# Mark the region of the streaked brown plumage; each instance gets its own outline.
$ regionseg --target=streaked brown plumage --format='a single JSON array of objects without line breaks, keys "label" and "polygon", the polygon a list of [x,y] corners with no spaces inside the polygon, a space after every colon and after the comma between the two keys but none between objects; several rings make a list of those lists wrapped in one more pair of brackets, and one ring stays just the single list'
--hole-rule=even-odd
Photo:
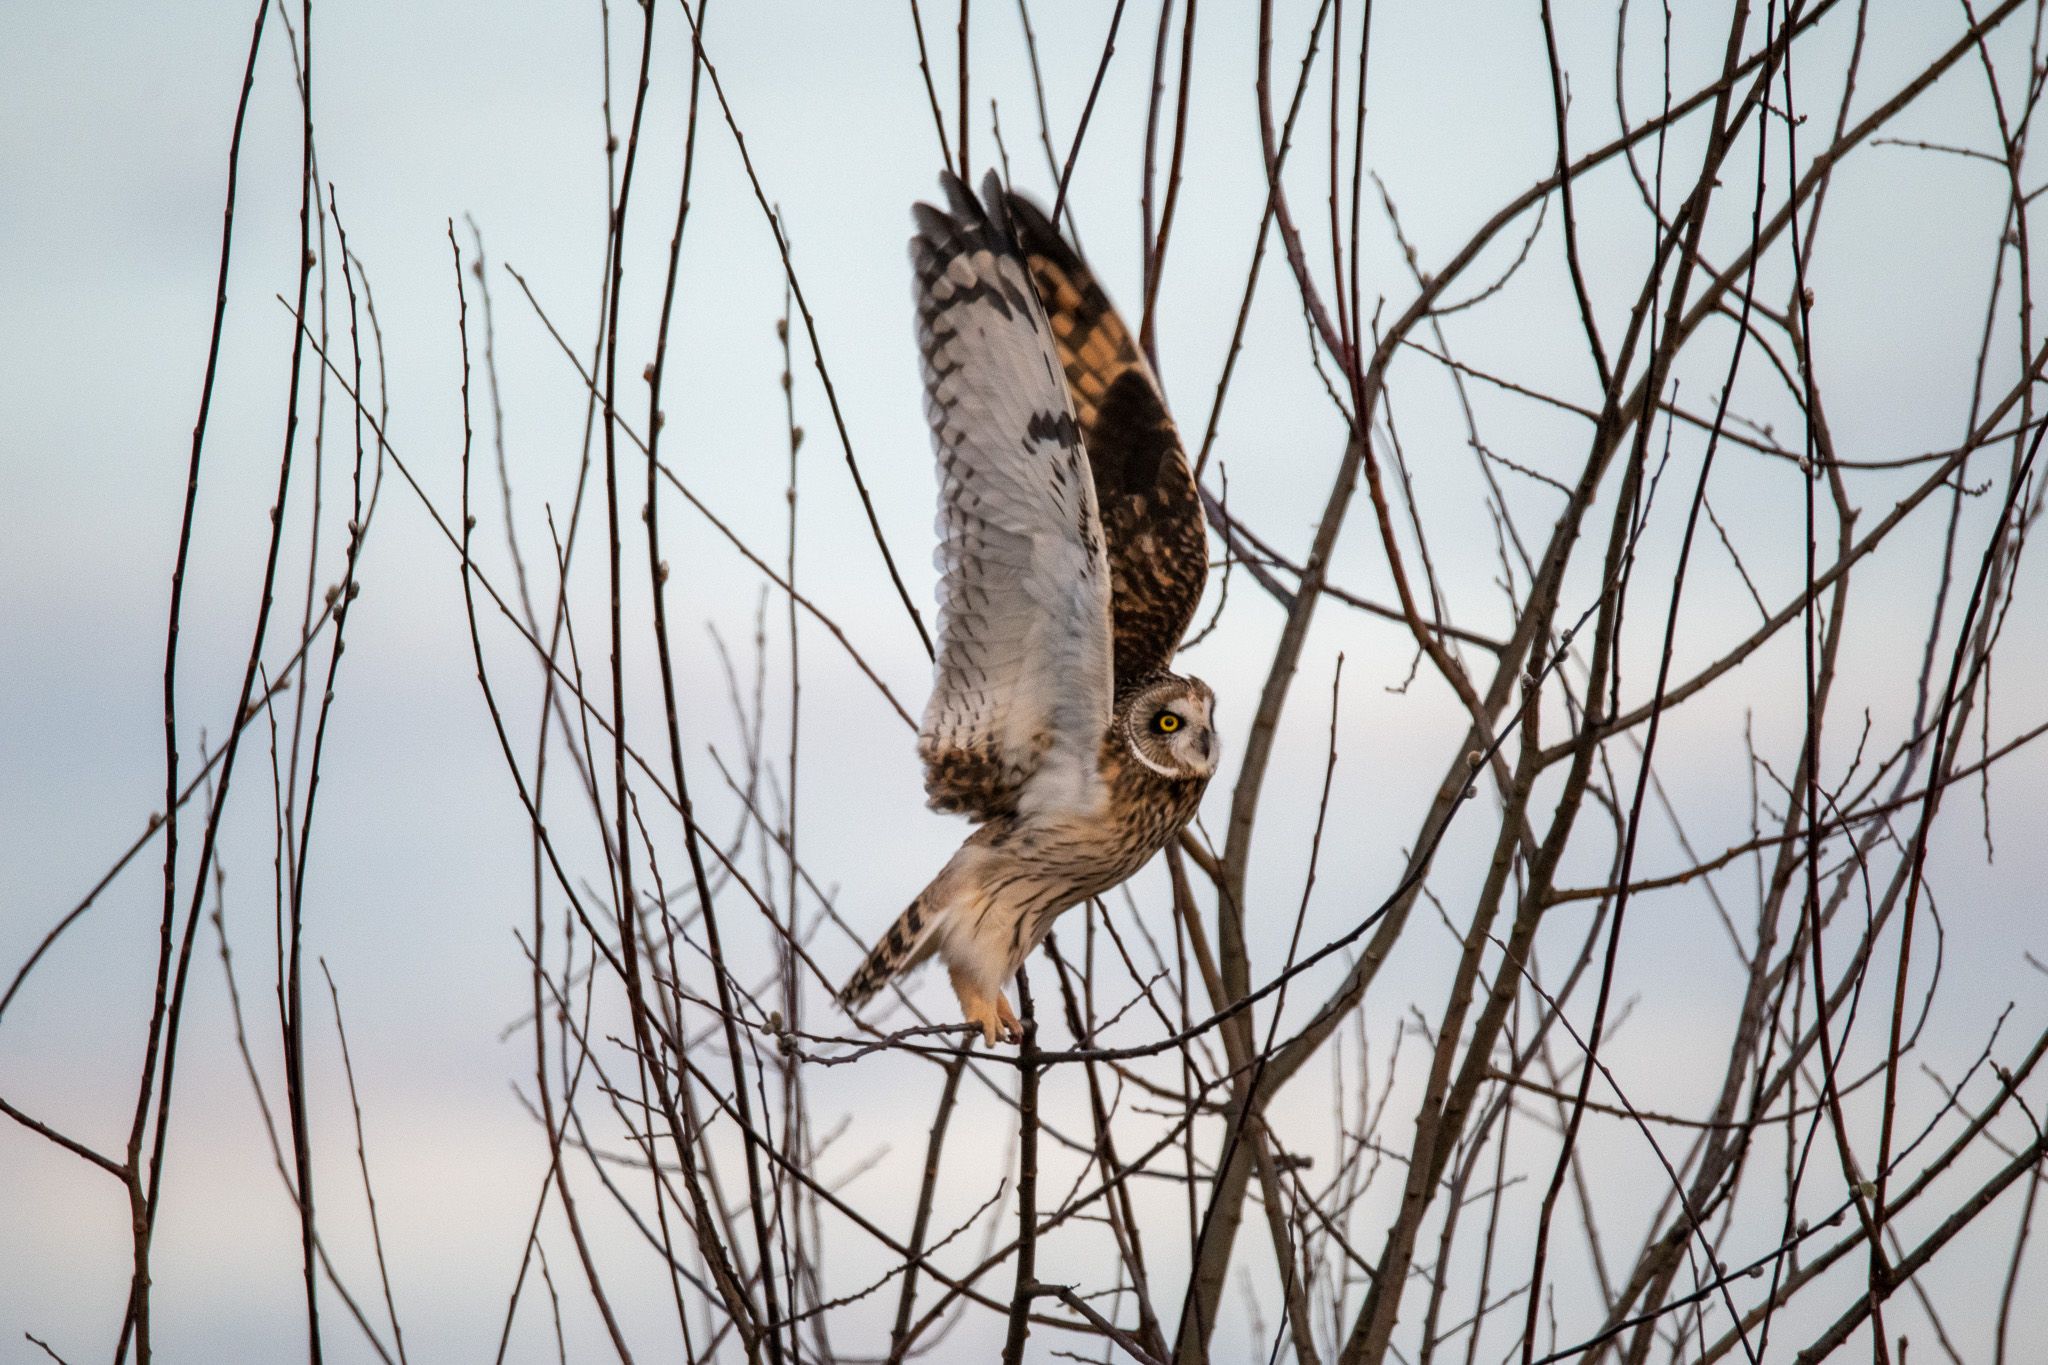
[{"label": "streaked brown plumage", "polygon": [[1217,760],[1210,688],[1167,671],[1206,579],[1206,539],[1194,484],[1155,378],[1087,267],[1028,202],[1005,194],[991,175],[980,200],[946,176],[950,213],[917,204],[912,253],[927,402],[940,478],[940,626],[934,688],[918,737],[931,807],[964,814],[980,825],[884,935],[840,997],[851,1008],[936,952],[944,958],[965,1014],[989,1040],[1022,1036],[1001,988],[1064,910],[1129,878],[1192,818]]}]

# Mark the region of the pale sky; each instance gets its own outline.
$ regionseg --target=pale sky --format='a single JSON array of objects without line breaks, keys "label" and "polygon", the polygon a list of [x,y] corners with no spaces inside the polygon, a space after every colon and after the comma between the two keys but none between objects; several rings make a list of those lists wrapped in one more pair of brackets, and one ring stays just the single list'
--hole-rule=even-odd
[{"label": "pale sky", "polygon": [[[229,132],[253,4],[12,6],[0,11],[0,976],[6,977],[161,807],[163,616],[210,314]],[[513,1094],[531,1065],[525,1040],[499,1041],[527,997],[515,931],[529,922],[525,819],[497,751],[467,645],[456,559],[394,470],[362,565],[313,834],[306,930],[322,1217],[332,1247],[366,1289],[373,1283],[320,958],[341,988],[407,1342],[420,1361],[486,1359],[493,1350],[547,1146]],[[391,441],[444,515],[458,492],[460,357],[447,226],[482,229],[493,299],[516,528],[530,565],[573,491],[584,408],[576,377],[503,267],[515,266],[579,350],[592,338],[606,217],[598,5],[386,1],[315,7],[314,110],[321,172],[367,268],[389,355]],[[862,472],[913,598],[931,620],[931,472],[910,334],[908,204],[933,193],[938,152],[905,6],[714,3],[705,35],[768,195],[780,207]],[[1968,387],[2005,187],[1981,161],[1874,146],[1838,176],[1816,271],[1816,343],[1837,442],[1881,460],[1952,446],[1967,421]],[[242,159],[232,285],[182,634],[181,727],[189,747],[224,735],[250,628],[282,428],[296,276],[299,125],[283,29],[266,32]],[[1464,729],[1439,684],[1400,693],[1412,646],[1385,621],[1325,608],[1304,657],[1262,815],[1253,891],[1285,909],[1255,941],[1254,979],[1282,963],[1325,756],[1331,669],[1346,664],[1332,823],[1307,932],[1314,943],[1354,924],[1392,886],[1426,794]],[[292,1359],[303,1351],[295,1225],[233,1045],[212,929],[201,928],[156,1257],[157,1348],[169,1362]],[[1366,162],[1393,195],[1424,270],[1547,171],[1556,154],[1534,5],[1382,3],[1377,7]],[[692,490],[777,562],[783,552],[782,274],[766,225],[713,104],[685,243],[662,438]],[[161,904],[160,849],[152,845],[80,922],[0,1021],[0,1096],[109,1152],[119,1151],[132,1108]],[[1997,860],[1987,866],[1976,790],[1958,791],[1932,859],[1946,974],[1924,1043],[1912,1064],[1958,1074],[2009,1001],[2008,1039],[2048,1023],[2048,758],[2025,750],[1992,783]],[[924,808],[907,730],[821,629],[805,625],[801,797],[805,864],[854,923],[879,931],[962,835]],[[1199,434],[1220,368],[1264,194],[1256,172],[1251,6],[1203,7],[1188,176],[1160,302],[1160,367],[1184,429]],[[74,1360],[110,1354],[127,1259],[126,1207],[115,1182],[12,1124],[0,1126],[0,1362],[26,1358],[25,1331]],[[1235,511],[1290,555],[1305,550],[1343,439],[1314,371],[1284,263],[1272,252],[1218,445]],[[1643,902],[1626,942],[1622,994],[1633,1001],[1609,1060],[1646,1108],[1697,1107],[1740,967],[1697,890]],[[914,714],[929,685],[921,649],[878,564],[815,371],[800,343],[794,380],[802,449],[798,576]],[[1790,773],[1799,733],[1796,634],[1673,717],[1659,765],[1701,849],[1746,837],[1745,719],[1780,773]],[[706,825],[728,829],[736,812],[704,747],[731,762],[739,737],[706,624],[744,650],[763,580],[679,500],[664,505],[683,706]],[[1434,369],[1396,392],[1395,408],[1453,618],[1477,630],[1503,623],[1492,534],[1453,396]],[[1863,571],[1831,746],[1838,773],[1867,706],[1881,734],[1909,711],[1941,515],[1930,509]],[[1070,191],[1085,243],[1112,293],[1129,307],[1138,290],[1136,188],[1156,9],[1132,5]],[[620,384],[649,358],[679,171],[688,28],[675,6],[657,6],[656,64],[625,268]],[[1553,219],[1522,277],[1490,308],[1446,322],[1463,359],[1582,396],[1591,386]],[[261,1061],[273,1064],[268,755],[244,750],[224,844],[229,930]],[[888,1149],[869,1192],[917,1161],[935,1092],[929,1066],[816,1074],[820,1128],[852,1116],[839,1170]],[[1015,13],[976,6],[973,159],[994,157],[993,96],[1017,185],[1050,200]],[[1774,606],[1798,583],[1798,483],[1779,466],[1728,451],[1712,485]],[[1246,578],[1235,578],[1220,630],[1184,660],[1217,694],[1227,746],[1249,721],[1281,614]],[[1618,331],[1648,234],[1619,163],[1589,180],[1580,219],[1597,305]],[[1034,6],[1055,145],[1064,153],[1090,80],[1108,6]],[[1958,12],[1912,0],[1873,4],[1858,114],[1955,38]],[[2039,565],[2029,566],[2001,655],[1993,743],[2043,720]],[[1929,1273],[1957,1318],[1982,1318],[2005,1266],[2017,1193]],[[1454,944],[1417,914],[1396,979],[1375,988],[1366,1015],[1377,1047],[1410,1004],[1438,1004]],[[1963,63],[1887,135],[1988,147],[1991,128],[1981,71]],[[1580,148],[1613,130],[1611,25],[1563,15]],[[1518,461],[1565,471],[1585,428],[1487,388],[1481,422]],[[1695,666],[1757,613],[1726,558],[1704,559],[1688,595]],[[630,1331],[666,1343],[667,1287],[616,1217],[604,1228]],[[1816,146],[1831,125],[1853,13],[1798,48]],[[320,584],[335,578],[350,442],[339,390],[329,389]],[[1001,1178],[1009,1110],[971,1102],[958,1121],[986,1166],[946,1190],[970,1210]],[[1362,508],[1341,542],[1332,578],[1355,592],[1388,594],[1383,557]],[[485,628],[517,733],[531,734],[534,670],[502,621]],[[1368,203],[1367,302],[1414,295],[1384,218]],[[1679,13],[1674,82],[1690,90],[1718,61],[1719,17]],[[1662,1178],[1626,1132],[1588,1130],[1587,1151],[1618,1188]],[[1469,911],[1480,820],[1448,843],[1433,884],[1455,918]],[[639,32],[636,6],[615,4],[613,107],[623,126]],[[782,601],[771,599],[768,751],[786,745]],[[273,639],[296,623],[305,582],[303,535],[288,540]],[[1326,1144],[1328,1085],[1291,1091],[1279,1120]],[[657,674],[646,636],[628,644],[638,724],[656,722]],[[510,583],[502,516],[480,484],[479,560]],[[1290,81],[1312,5],[1282,4],[1276,81]],[[553,1359],[539,1300],[524,1307],[509,1359]],[[587,666],[601,654],[600,556],[583,564]],[[1642,611],[1627,685],[1646,691],[1662,626]],[[950,121],[952,9],[926,5]],[[1704,408],[1726,345],[1704,347],[1681,392]],[[1525,528],[1548,529],[1554,493],[1511,484]],[[2048,1340],[2048,1293],[2022,1303],[2015,1341]],[[330,1312],[327,1359],[370,1359],[338,1311]],[[840,1338],[883,1339],[887,1305],[854,1309]],[[572,1346],[603,1346],[587,1301],[567,1305]],[[1917,476],[1858,485],[1878,518]],[[1999,58],[2024,58],[2024,16],[1996,35]],[[1164,924],[1156,867],[1134,885]],[[1312,175],[1295,191],[1305,220],[1323,210]],[[1642,866],[1680,857],[1661,825]],[[1527,219],[1497,243],[1489,280],[1511,257]],[[1752,411],[1790,430],[1789,405],[1760,398]],[[1293,1003],[1306,1010],[1336,978],[1314,975]],[[1554,1270],[1566,1285],[1588,1274],[1576,1248]],[[481,300],[471,291],[471,344],[481,366]],[[850,969],[850,944],[822,948],[828,970]],[[1179,1191],[1147,1193],[1171,1227]],[[1203,821],[1220,841],[1224,780]],[[1645,551],[1667,575],[1675,538]],[[1674,159],[1696,156],[1696,137],[1674,138]]]}]

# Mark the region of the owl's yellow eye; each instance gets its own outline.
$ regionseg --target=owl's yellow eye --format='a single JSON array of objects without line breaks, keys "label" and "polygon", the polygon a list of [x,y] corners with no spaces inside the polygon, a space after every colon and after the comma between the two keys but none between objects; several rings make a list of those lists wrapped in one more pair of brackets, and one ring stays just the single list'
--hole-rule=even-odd
[{"label": "owl's yellow eye", "polygon": [[1163,712],[1155,719],[1154,726],[1161,734],[1172,734],[1180,728],[1181,720],[1177,715],[1171,712]]}]

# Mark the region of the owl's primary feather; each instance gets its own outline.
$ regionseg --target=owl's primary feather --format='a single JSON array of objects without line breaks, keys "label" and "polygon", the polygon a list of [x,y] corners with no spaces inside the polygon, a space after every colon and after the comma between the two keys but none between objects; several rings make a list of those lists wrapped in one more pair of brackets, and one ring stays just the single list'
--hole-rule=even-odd
[{"label": "owl's primary feather", "polygon": [[1205,540],[1193,483],[1155,378],[1085,266],[1028,204],[1007,196],[991,174],[979,200],[947,175],[948,212],[919,204],[911,248],[927,406],[939,472],[939,632],[934,687],[918,737],[931,806],[968,815],[980,825],[880,940],[839,996],[851,1008],[934,953],[944,958],[965,1014],[989,1039],[1022,1036],[1001,988],[1064,910],[1129,878],[1191,819],[1217,759],[1208,686],[1166,670],[1196,605],[1205,571]]}]

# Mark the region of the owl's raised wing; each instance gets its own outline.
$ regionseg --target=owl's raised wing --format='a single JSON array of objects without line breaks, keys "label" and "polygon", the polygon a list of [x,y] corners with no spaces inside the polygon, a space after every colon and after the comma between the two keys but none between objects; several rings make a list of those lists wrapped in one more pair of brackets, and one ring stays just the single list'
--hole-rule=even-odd
[{"label": "owl's raised wing", "polygon": [[930,806],[986,820],[999,814],[1091,807],[1098,791],[1098,754],[1113,700],[1109,575],[1091,473],[1047,320],[1006,217],[999,181],[990,175],[981,204],[955,177],[943,178],[951,212],[916,204],[911,254],[915,277],[917,332],[939,476],[939,633],[934,689],[919,730]]},{"label": "owl's raised wing", "polygon": [[1169,666],[1199,604],[1208,572],[1206,529],[1197,487],[1155,373],[1085,262],[1038,208],[1018,194],[1007,197],[1012,221],[1050,324],[1091,465],[1113,587],[1114,675],[1119,688]]}]

